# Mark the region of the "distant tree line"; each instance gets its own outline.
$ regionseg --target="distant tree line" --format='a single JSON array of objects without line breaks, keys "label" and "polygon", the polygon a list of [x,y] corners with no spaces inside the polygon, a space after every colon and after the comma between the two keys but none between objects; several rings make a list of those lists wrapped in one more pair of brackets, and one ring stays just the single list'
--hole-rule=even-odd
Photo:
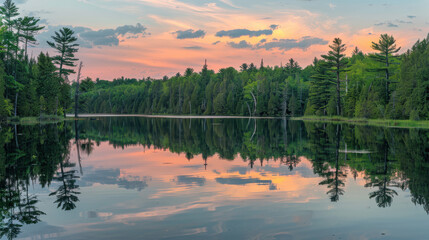
[{"label": "distant tree line", "polygon": [[336,38],[330,46],[330,51],[319,59],[315,58],[312,64],[303,68],[292,58],[285,66],[265,67],[262,61],[258,68],[253,64],[242,64],[239,71],[233,68],[221,69],[216,73],[208,68],[206,63],[200,72],[195,72],[191,67],[171,78],[165,77],[161,80],[119,78],[112,81],[86,79],[81,85],[80,111],[91,113],[136,114],[218,115],[259,116],[297,116],[308,115],[371,118],[407,119],[418,120],[429,119],[429,80],[426,73],[429,68],[429,55],[428,38],[417,42],[410,50],[400,55],[396,54],[400,49],[391,35],[383,34],[378,42],[372,42],[373,53],[365,54],[356,47],[350,57],[345,56],[346,48],[341,39]]},{"label": "distant tree line", "polygon": [[166,77],[161,80],[145,79],[141,80],[131,79],[116,79],[112,82],[97,79],[94,84],[89,78],[81,83],[81,90],[82,94],[80,99],[83,112],[106,113],[118,113],[165,114],[208,115],[276,116],[289,115],[298,116],[304,113],[306,101],[308,97],[309,83],[311,73],[309,68],[304,70],[292,59],[285,67],[264,67],[262,63],[258,69],[254,64],[242,64],[240,72],[232,68],[221,69],[217,74],[205,65],[199,74],[189,67],[183,75],[179,74],[171,78]]}]

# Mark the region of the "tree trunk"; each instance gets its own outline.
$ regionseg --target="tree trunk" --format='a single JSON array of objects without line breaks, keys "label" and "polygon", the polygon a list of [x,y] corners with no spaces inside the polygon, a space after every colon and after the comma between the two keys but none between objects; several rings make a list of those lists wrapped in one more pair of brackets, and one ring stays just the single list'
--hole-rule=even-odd
[{"label": "tree trunk", "polygon": [[78,121],[76,120],[74,121],[75,129],[75,138],[77,153],[78,161],[80,169],[80,172],[83,176],[83,173],[81,161],[80,150],[80,146],[79,142],[80,142]]},{"label": "tree trunk", "polygon": [[340,93],[340,75],[339,68],[337,68],[337,84],[336,88],[337,96],[337,115],[340,116],[341,116],[341,110]]},{"label": "tree trunk", "polygon": [[247,108],[248,107],[249,115],[251,118],[252,115],[250,107],[248,103],[246,101]]},{"label": "tree trunk", "polygon": [[386,84],[385,82],[386,88],[386,101],[390,100],[389,99],[389,87],[390,79],[389,81],[390,76],[389,71],[389,61],[388,54],[386,54]]},{"label": "tree trunk", "polygon": [[287,113],[288,105],[288,84],[286,83],[284,94],[283,101],[284,102],[283,105],[283,117],[286,117]]},{"label": "tree trunk", "polygon": [[348,92],[348,75],[346,72],[346,96]]},{"label": "tree trunk", "polygon": [[255,96],[252,91],[250,92],[254,101],[254,115],[256,115],[257,105],[257,101]]},{"label": "tree trunk", "polygon": [[14,117],[18,116],[17,115],[17,110],[18,98],[18,94],[20,93],[16,92],[15,97],[14,112]]},{"label": "tree trunk", "polygon": [[54,115],[57,115],[58,114],[58,110],[59,100],[57,95],[56,100],[56,104],[55,108]]},{"label": "tree trunk", "polygon": [[[27,53],[28,43],[28,39],[26,39],[25,42],[25,55],[27,58]],[[28,35],[28,34],[27,33],[27,35]]]},{"label": "tree trunk", "polygon": [[[75,118],[79,117],[78,116],[79,100],[79,88],[80,82],[81,70],[83,65],[81,61],[80,63],[76,82],[75,99]],[[110,101],[110,96],[109,99]]]}]

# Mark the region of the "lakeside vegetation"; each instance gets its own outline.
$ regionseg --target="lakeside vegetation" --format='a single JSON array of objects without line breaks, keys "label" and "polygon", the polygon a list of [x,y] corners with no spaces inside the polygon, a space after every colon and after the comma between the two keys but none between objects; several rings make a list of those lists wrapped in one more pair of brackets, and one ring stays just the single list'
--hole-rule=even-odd
[{"label": "lakeside vegetation", "polygon": [[11,0],[6,0],[0,8],[0,119],[4,119],[9,116],[16,118],[21,117],[42,117],[46,115],[56,115],[61,116],[71,110],[71,87],[68,78],[74,71],[75,63],[77,60],[74,56],[78,49],[76,44],[77,38],[73,36],[73,32],[69,28],[64,28],[55,33],[52,37],[53,41],[48,43],[57,55],[52,57],[45,53],[41,53],[35,58],[29,56],[28,48],[38,44],[36,37],[38,33],[44,29],[40,24],[40,19],[35,17],[25,16],[20,15],[19,10],[15,3]]},{"label": "lakeside vegetation", "polygon": [[42,124],[57,123],[68,119],[62,116],[54,115],[40,115],[42,116],[32,117],[12,117],[7,119],[7,123],[12,124],[30,125],[33,124]]},{"label": "lakeside vegetation", "polygon": [[43,29],[38,18],[20,15],[17,7],[12,0],[6,0],[0,10],[0,119],[25,117],[36,117],[46,115],[56,115],[61,116],[73,112],[122,114],[193,115],[280,117],[318,116],[323,117],[370,119],[429,120],[429,37],[419,41],[410,49],[401,54],[393,36],[382,34],[377,42],[372,43],[373,53],[364,53],[356,46],[350,57],[345,54],[347,47],[340,38],[334,39],[327,54],[315,58],[312,64],[303,68],[292,58],[283,66],[265,66],[263,60],[259,65],[243,63],[238,71],[232,67],[221,69],[217,72],[210,70],[207,61],[199,72],[189,68],[182,74],[178,73],[172,77],[166,76],[162,79],[153,79],[149,77],[139,79],[119,78],[111,81],[87,78],[80,82],[80,64],[76,80],[72,85],[69,78],[76,70],[78,59],[74,56],[78,51],[77,39],[70,28],[59,29],[48,44],[58,54],[52,57],[46,53],[40,53],[37,58],[28,57],[28,48],[37,44],[36,36]]},{"label": "lakeside vegetation", "polygon": [[416,121],[412,120],[384,119],[376,119],[354,118],[350,118],[334,116],[304,116],[300,117],[295,117],[291,119],[298,120],[314,122],[338,123],[343,123],[360,125],[377,126],[383,127],[402,128],[420,128],[429,129],[429,120],[422,120]]}]

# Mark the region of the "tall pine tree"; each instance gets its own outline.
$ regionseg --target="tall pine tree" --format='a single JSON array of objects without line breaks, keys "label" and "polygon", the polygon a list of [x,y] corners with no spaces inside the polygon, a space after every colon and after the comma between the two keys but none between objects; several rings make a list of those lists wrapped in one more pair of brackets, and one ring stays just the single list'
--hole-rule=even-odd
[{"label": "tall pine tree", "polygon": [[386,97],[385,101],[387,102],[390,97],[390,77],[392,73],[388,70],[392,62],[397,56],[393,56],[400,51],[401,47],[397,47],[396,42],[393,36],[389,36],[388,34],[382,34],[379,39],[378,43],[372,42],[372,49],[379,51],[370,57],[374,58],[377,61],[382,63],[386,65],[375,70],[385,72],[385,86],[386,90],[385,91]]},{"label": "tall pine tree", "polygon": [[345,72],[347,67],[348,61],[347,57],[346,59],[344,53],[346,50],[345,44],[343,44],[341,39],[339,38],[335,38],[332,45],[328,46],[331,48],[327,55],[322,55],[322,59],[323,58],[326,60],[327,64],[331,71],[333,71],[336,75],[336,104],[337,116],[341,116],[342,112],[341,108],[341,104],[340,81],[340,73]]},{"label": "tall pine tree", "polygon": [[53,42],[48,41],[49,46],[55,49],[59,55],[55,56],[52,58],[54,62],[58,67],[58,74],[60,78],[66,77],[75,72],[72,68],[76,66],[75,63],[79,59],[75,58],[75,53],[77,53],[79,44],[76,43],[77,39],[74,35],[74,31],[67,27],[61,29],[52,36]]}]

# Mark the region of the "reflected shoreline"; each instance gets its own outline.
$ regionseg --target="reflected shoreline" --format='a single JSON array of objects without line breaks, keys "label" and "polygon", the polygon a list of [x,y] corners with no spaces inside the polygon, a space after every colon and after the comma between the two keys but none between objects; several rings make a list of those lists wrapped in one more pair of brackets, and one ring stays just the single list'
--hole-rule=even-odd
[{"label": "reflected shoreline", "polygon": [[[393,206],[400,192],[410,191],[412,203],[422,206],[425,212],[429,213],[428,175],[429,171],[429,131],[414,129],[390,129],[355,125],[302,122],[283,119],[215,119],[135,118],[119,118],[113,117],[43,125],[23,126],[12,126],[1,129],[0,146],[0,174],[1,206],[4,213],[1,224],[1,236],[12,240],[20,235],[22,225],[38,224],[45,213],[38,209],[39,202],[37,194],[29,194],[28,189],[35,184],[43,188],[57,188],[49,193],[53,205],[61,211],[73,211],[80,203],[81,188],[91,186],[95,183],[111,185],[134,191],[144,191],[152,184],[148,178],[123,176],[121,169],[92,169],[85,167],[95,150],[106,144],[113,151],[119,153],[130,147],[144,147],[140,151],[161,150],[167,154],[178,154],[190,161],[196,157],[202,160],[188,171],[211,171],[215,159],[225,160],[229,163],[239,160],[248,167],[233,168],[216,173],[217,177],[208,178],[203,175],[179,174],[172,180],[178,189],[184,190],[214,184],[225,187],[244,186],[264,187],[265,191],[279,191],[282,187],[276,179],[280,176],[288,176],[285,171],[303,173],[300,164],[305,164],[321,181],[312,184],[326,190],[326,197],[333,203],[340,202],[347,193],[348,178],[355,179],[361,176],[365,188],[371,189],[368,198],[374,201],[380,209]],[[162,168],[175,170],[177,163],[166,165],[158,161],[158,166],[152,174],[162,174]],[[145,162],[157,161],[154,154]],[[250,169],[259,170],[252,173]]]}]

